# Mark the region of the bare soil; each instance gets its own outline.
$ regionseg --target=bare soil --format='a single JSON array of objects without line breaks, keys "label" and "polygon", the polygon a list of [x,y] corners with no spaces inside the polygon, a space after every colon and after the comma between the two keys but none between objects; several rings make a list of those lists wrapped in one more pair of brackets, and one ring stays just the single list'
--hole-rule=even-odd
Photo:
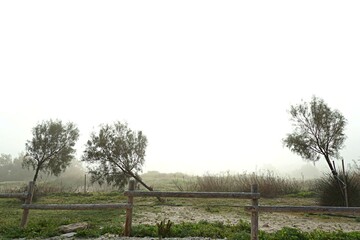
[{"label": "bare soil", "polygon": [[[268,232],[273,232],[285,227],[292,227],[306,231],[312,231],[316,229],[327,231],[332,231],[341,230],[346,232],[355,231],[360,231],[360,222],[357,222],[354,216],[342,216],[314,215],[302,213],[260,213],[259,218],[259,229]],[[225,224],[237,224],[240,219],[244,221],[250,222],[250,214],[246,214],[242,211],[212,212],[205,211],[202,209],[197,209],[193,207],[189,207],[185,206],[177,207],[162,206],[158,212],[141,212],[138,216],[133,219],[133,224],[154,224],[164,219],[168,219],[175,223],[188,222],[197,222],[204,220],[211,222],[222,222]]]},{"label": "bare soil", "polygon": [[[334,231],[341,230],[347,232],[356,231],[360,231],[360,222],[357,222],[354,216],[338,216],[316,215],[293,213],[260,213],[259,220],[259,229],[268,232],[273,232],[281,229],[284,227],[291,227],[299,229],[303,231],[312,231],[317,229],[325,231]],[[250,222],[250,214],[246,213],[242,210],[212,212],[210,208],[208,212],[202,208],[198,208],[191,206],[156,206],[156,211],[145,211],[143,209],[134,215],[133,221],[133,225],[140,224],[148,224],[152,225],[165,219],[168,219],[175,223],[190,222],[198,222],[202,220],[205,220],[209,222],[221,222],[225,224],[236,224],[241,220]],[[108,234],[92,240],[103,240],[107,239],[122,240],[155,240],[159,238],[147,237],[143,238],[135,237],[125,237]],[[210,238],[196,237],[191,237],[187,238],[164,238],[164,240],[210,240]],[[75,237],[65,237],[59,236],[51,238],[47,240],[72,239],[78,239]]]}]

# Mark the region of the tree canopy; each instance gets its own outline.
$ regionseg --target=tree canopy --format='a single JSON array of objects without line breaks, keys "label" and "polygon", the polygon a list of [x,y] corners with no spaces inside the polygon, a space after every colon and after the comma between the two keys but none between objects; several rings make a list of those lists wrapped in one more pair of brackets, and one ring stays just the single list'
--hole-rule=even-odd
[{"label": "tree canopy", "polygon": [[122,123],[118,121],[111,125],[108,124],[100,126],[100,129],[98,133],[93,132],[88,141],[81,160],[89,163],[93,166],[90,170],[92,177],[92,182],[98,181],[101,184],[105,182],[119,187],[120,188],[124,187],[130,177],[133,177],[144,186],[150,190],[152,189],[143,182],[137,174],[143,170],[142,169],[145,159],[145,152],[147,144],[147,137],[140,131],[134,131],[129,128],[127,123]]},{"label": "tree canopy", "polygon": [[341,158],[339,152],[343,146],[346,138],[344,131],[347,122],[344,116],[337,110],[333,110],[321,99],[313,96],[310,102],[303,102],[297,105],[291,106],[289,113],[290,113],[294,129],[283,141],[284,145],[292,151],[307,160],[315,162],[319,160],[321,156],[323,156],[334,176],[338,175],[331,161],[331,158],[337,159]]},{"label": "tree canopy", "polygon": [[75,150],[74,146],[79,137],[79,130],[73,123],[69,122],[64,124],[59,120],[50,120],[48,121],[44,121],[33,128],[32,131],[33,137],[31,141],[28,140],[26,144],[26,153],[23,162],[23,166],[28,168],[32,167],[35,171],[33,181],[36,182],[39,172],[42,171],[57,176],[67,168],[70,164],[72,159],[74,159]]}]

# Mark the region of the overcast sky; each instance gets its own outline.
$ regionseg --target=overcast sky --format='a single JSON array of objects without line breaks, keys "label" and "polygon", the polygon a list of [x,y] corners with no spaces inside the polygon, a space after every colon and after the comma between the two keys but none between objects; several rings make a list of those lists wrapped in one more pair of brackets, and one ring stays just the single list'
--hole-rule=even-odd
[{"label": "overcast sky", "polygon": [[142,130],[149,140],[144,171],[179,172],[198,174],[206,173],[254,171],[271,166],[286,172],[300,167],[306,163],[282,146],[282,139],[292,130],[287,111],[291,105],[310,100],[312,95],[322,98],[331,108],[339,110],[348,120],[346,146],[341,153],[347,162],[360,158],[360,91],[358,85],[360,74],[360,3],[356,1],[186,1],[0,1],[0,153],[16,155],[24,150],[26,140],[32,138],[31,129],[38,123],[49,118],[75,122],[82,133],[78,145],[79,157],[91,131],[97,131],[99,124],[125,120],[133,130]]}]

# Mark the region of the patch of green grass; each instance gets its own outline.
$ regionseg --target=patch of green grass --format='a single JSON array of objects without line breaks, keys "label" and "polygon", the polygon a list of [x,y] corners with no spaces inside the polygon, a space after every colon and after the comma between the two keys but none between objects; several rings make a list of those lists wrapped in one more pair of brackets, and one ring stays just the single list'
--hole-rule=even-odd
[{"label": "patch of green grass", "polygon": [[316,197],[316,193],[312,191],[301,191],[297,193],[294,193],[286,195],[287,197],[298,198],[312,198]]},{"label": "patch of green grass", "polygon": [[220,212],[219,208],[215,207],[211,207],[209,206],[205,208],[206,211],[210,213],[219,213]]},{"label": "patch of green grass", "polygon": [[[216,238],[239,239],[250,239],[250,226],[248,223],[241,221],[236,225],[226,225],[221,222],[210,223],[204,220],[197,223],[187,223],[173,224],[169,233],[169,237],[185,238],[186,237],[201,237]],[[158,237],[158,228],[154,225],[138,225],[133,227],[133,231],[132,236],[139,237]]]},{"label": "patch of green grass", "polygon": [[260,232],[259,239],[262,240],[356,240],[360,239],[360,232],[345,232],[341,231],[327,232],[321,230],[317,230],[310,232],[304,232],[298,229],[285,227],[284,228],[273,233],[270,233]]},{"label": "patch of green grass", "polygon": [[[0,199],[0,239],[50,237],[62,234],[58,230],[58,226],[85,221],[89,224],[88,228],[77,232],[77,237],[97,237],[101,235],[110,234],[122,235],[125,221],[125,210],[79,210],[75,211],[65,210],[58,211],[50,210],[30,210],[29,223],[27,229],[20,229],[19,225],[22,217],[21,201],[17,199]],[[181,198],[168,198],[163,204],[155,198],[136,197],[134,200],[133,221],[145,218],[149,213],[157,215],[154,221],[149,218],[151,224],[133,224],[133,236],[159,237],[156,222],[162,219],[162,212],[165,205],[173,208],[185,206],[200,212],[225,215],[230,213],[235,214],[238,219],[250,219],[250,213],[244,211],[243,206],[251,204],[249,199],[203,199]],[[192,222],[175,223],[171,226],[170,237],[198,237],[237,239],[250,239],[250,226],[247,222],[241,221],[235,225],[228,222],[214,222],[201,221],[196,223]],[[100,203],[126,203],[127,199],[120,190],[111,192],[69,193],[53,193],[49,192],[38,198],[36,204],[73,204]],[[271,233],[260,232],[260,239],[272,240],[283,239],[311,239],[315,240],[330,239],[360,239],[360,232],[346,233],[339,231],[332,234],[319,231],[308,233],[287,228],[285,228],[277,232]],[[196,176],[189,178],[185,175],[163,174],[157,175],[155,171],[144,175],[143,180],[157,190],[168,191],[178,191],[174,178],[179,179],[177,183],[181,182],[186,184],[190,181],[197,180]],[[261,205],[291,205],[295,206],[316,205],[316,200],[312,193],[304,191],[290,194],[275,198],[260,198]],[[339,219],[333,216],[325,217],[318,215],[307,214],[308,217],[317,218],[321,221],[342,223]],[[145,223],[147,221],[136,221]]]},{"label": "patch of green grass", "polygon": [[[85,238],[96,237],[107,234],[122,235],[125,221],[125,210],[81,210],[76,211],[30,210],[28,227],[22,230],[19,226],[22,214],[21,201],[14,199],[0,199],[0,239],[29,238],[47,238],[60,235],[59,226],[79,222],[86,222],[90,225],[87,229],[79,230],[76,236]],[[196,223],[190,222],[174,223],[171,227],[168,236],[177,238],[192,237],[224,238],[241,240],[242,239],[250,239],[250,223],[243,221],[239,221],[236,225],[220,222],[209,222],[205,220]],[[259,235],[261,240],[279,240],[283,239],[306,240],[345,239],[349,240],[360,239],[360,232],[355,232],[347,233],[340,231],[329,233],[321,231],[316,231],[309,233],[290,228],[284,228],[274,233],[266,233],[261,231]],[[116,193],[95,193],[93,194],[52,194],[39,199],[39,203],[80,203],[98,202],[126,202],[126,198]],[[229,199],[225,200],[215,199],[179,199],[179,203],[175,200],[170,201],[170,205],[183,204],[188,205],[198,209],[219,214],[226,213],[235,209],[224,205],[249,203],[249,200],[235,200]],[[134,218],[140,218],[147,212],[159,212],[163,204],[155,204],[157,199],[141,198],[137,198],[136,203],[138,206],[134,208]],[[146,224],[133,225],[132,236],[145,237],[159,237],[158,229],[155,221],[152,225]],[[293,198],[284,198],[277,200],[285,203],[294,201]],[[245,213],[241,208],[237,208],[239,212],[239,220]],[[332,221],[333,217],[326,216],[327,220]],[[271,199],[265,201],[276,201]],[[324,217],[319,215],[319,219]]]},{"label": "patch of green grass", "polygon": [[[16,199],[0,199],[0,239],[26,238],[49,237],[56,236],[61,234],[58,229],[60,225],[66,225],[71,223],[86,222],[90,224],[90,228],[83,231],[90,235],[91,232],[95,232],[98,234],[102,234],[106,231],[114,232],[118,233],[123,231],[121,229],[125,221],[125,210],[121,209],[122,210],[30,210],[28,221],[28,225],[25,230],[19,227],[23,211],[21,207],[22,202]],[[97,203],[104,202],[108,203],[115,202],[125,203],[125,197],[112,194],[94,194],[86,196],[79,194],[53,194],[49,196],[41,197],[37,203],[38,204],[54,204],[77,203]]]},{"label": "patch of green grass", "polygon": [[[162,173],[155,171],[149,171],[149,172],[142,174],[141,177],[146,184],[151,186],[155,189],[153,190],[162,191],[177,191],[182,190],[186,191],[195,190],[193,189],[189,189],[189,185],[191,185],[194,181],[195,183],[196,177],[192,176],[181,173]],[[141,185],[139,189],[144,189]]]}]

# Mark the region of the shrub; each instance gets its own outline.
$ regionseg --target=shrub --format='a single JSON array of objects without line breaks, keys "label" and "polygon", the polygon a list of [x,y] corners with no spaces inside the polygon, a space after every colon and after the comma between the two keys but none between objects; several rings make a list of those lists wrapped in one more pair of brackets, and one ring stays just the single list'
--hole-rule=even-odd
[{"label": "shrub", "polygon": [[[316,182],[315,190],[317,193],[319,198],[318,199],[319,205],[324,206],[345,206],[345,197],[344,190],[342,184],[337,181],[331,174],[327,174]],[[349,206],[356,207],[360,206],[360,181],[359,175],[355,172],[350,172],[345,174],[345,178],[343,174],[340,174],[339,177],[341,179],[345,179],[346,180]]]},{"label": "shrub", "polygon": [[280,230],[276,232],[274,236],[276,240],[306,240],[308,239],[307,234],[298,229],[294,228],[285,227]]}]

